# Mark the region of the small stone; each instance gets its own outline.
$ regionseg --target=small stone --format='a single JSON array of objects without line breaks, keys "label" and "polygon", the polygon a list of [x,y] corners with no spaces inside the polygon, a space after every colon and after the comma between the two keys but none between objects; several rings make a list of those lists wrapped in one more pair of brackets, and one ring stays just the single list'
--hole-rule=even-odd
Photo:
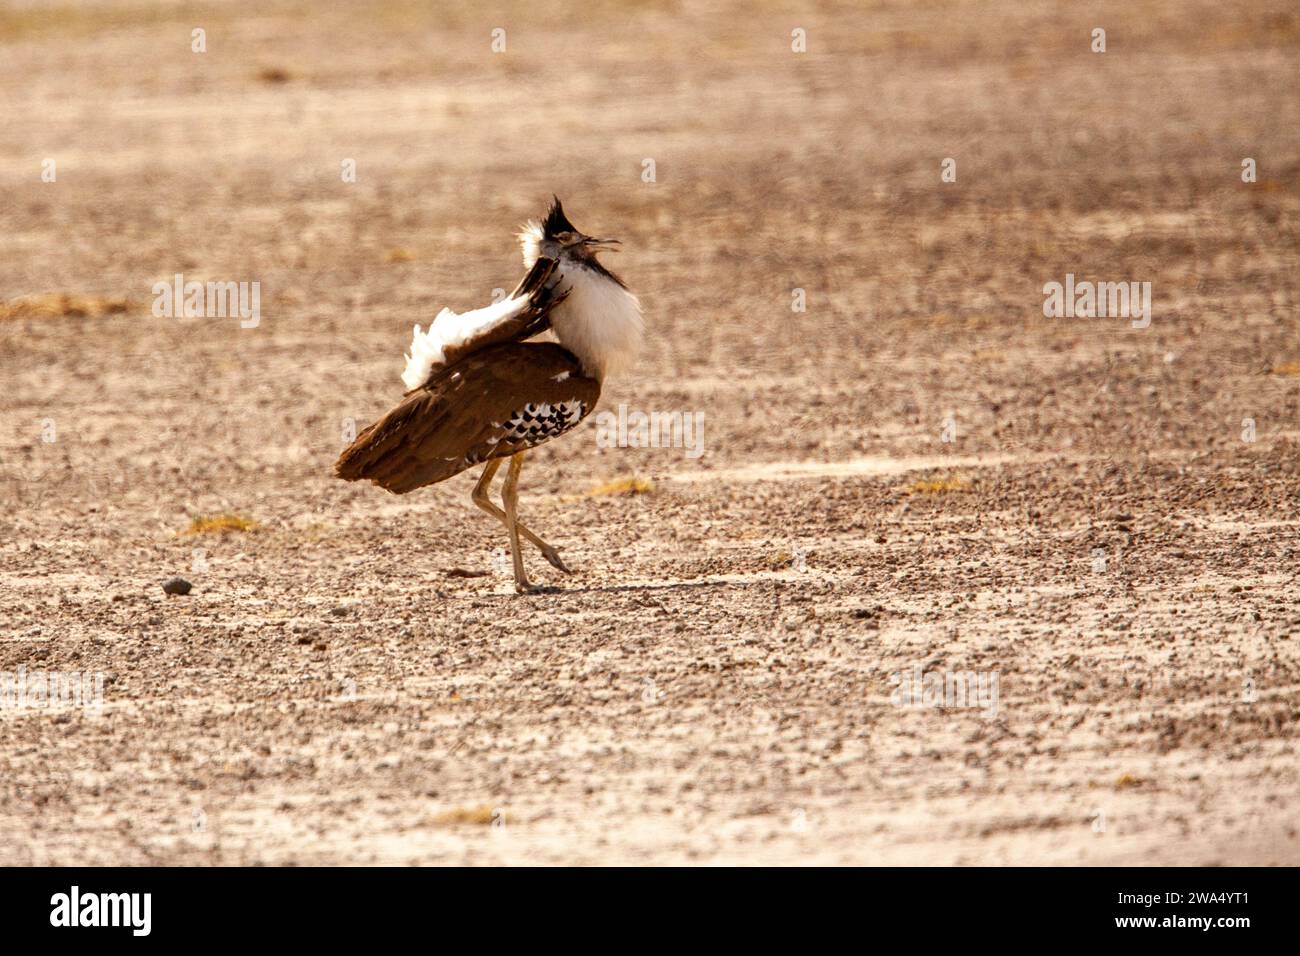
[{"label": "small stone", "polygon": [[165,593],[172,595],[188,595],[192,589],[191,583],[179,577],[173,577],[164,582],[162,586]]}]

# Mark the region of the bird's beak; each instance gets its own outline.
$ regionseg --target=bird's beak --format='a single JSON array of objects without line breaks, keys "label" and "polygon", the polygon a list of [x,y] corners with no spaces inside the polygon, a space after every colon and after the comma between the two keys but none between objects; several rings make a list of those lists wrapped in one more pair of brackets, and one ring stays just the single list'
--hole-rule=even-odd
[{"label": "bird's beak", "polygon": [[598,249],[610,249],[610,251],[619,251],[616,247],[621,244],[619,239],[607,238],[584,237],[582,241],[585,246],[594,247]]}]

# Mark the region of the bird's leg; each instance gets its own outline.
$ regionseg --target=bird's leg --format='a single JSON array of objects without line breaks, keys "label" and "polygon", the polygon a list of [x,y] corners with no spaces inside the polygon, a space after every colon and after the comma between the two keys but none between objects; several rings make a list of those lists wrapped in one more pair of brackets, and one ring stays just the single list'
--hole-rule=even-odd
[{"label": "bird's leg", "polygon": [[528,580],[520,552],[519,529],[517,518],[518,482],[525,452],[518,452],[511,457],[502,495],[510,538],[516,589],[517,593],[529,593],[540,590]]},{"label": "bird's leg", "polygon": [[472,500],[482,509],[499,518],[503,518],[503,514],[491,502],[488,497],[488,489],[501,463],[501,459],[491,459],[486,465],[471,494]]},{"label": "bird's leg", "polygon": [[[499,520],[508,530],[510,525],[505,512],[495,505],[488,497],[488,490],[491,482],[503,459],[492,459],[487,465],[472,493],[472,499],[478,507]],[[574,572],[562,561],[558,551],[522,524],[517,521],[515,523],[520,535],[537,547],[550,564],[565,573],[570,574]]]}]

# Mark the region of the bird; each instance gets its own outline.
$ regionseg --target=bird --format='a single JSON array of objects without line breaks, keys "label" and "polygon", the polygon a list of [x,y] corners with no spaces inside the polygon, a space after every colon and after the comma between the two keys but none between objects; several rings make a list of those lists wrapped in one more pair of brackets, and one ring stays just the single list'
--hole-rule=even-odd
[{"label": "bird", "polygon": [[[523,594],[546,590],[530,581],[521,554],[520,539],[530,542],[559,572],[573,573],[556,549],[518,520],[518,489],[526,452],[573,430],[594,410],[607,375],[629,368],[642,344],[645,329],[641,303],[620,278],[599,262],[598,253],[619,249],[620,240],[585,235],[570,222],[558,197],[554,196],[544,216],[527,222],[518,234],[526,274],[511,294],[495,304],[459,314],[443,308],[426,331],[416,324],[402,377],[407,390],[395,407],[356,436],[335,462],[335,476],[348,481],[367,479],[392,493],[403,494],[440,482],[480,464],[485,466],[470,496],[475,505],[504,525],[509,540],[516,592]],[[503,461],[509,460],[499,508],[489,497],[490,486]]]}]

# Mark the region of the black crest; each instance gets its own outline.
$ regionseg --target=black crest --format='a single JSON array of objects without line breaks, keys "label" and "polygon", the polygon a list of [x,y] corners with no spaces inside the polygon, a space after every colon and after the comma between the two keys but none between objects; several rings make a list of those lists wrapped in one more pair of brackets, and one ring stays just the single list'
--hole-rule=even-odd
[{"label": "black crest", "polygon": [[576,232],[577,230],[567,218],[563,210],[561,202],[557,197],[553,196],[553,200],[543,223],[544,234],[548,237],[553,237],[564,232]]}]

